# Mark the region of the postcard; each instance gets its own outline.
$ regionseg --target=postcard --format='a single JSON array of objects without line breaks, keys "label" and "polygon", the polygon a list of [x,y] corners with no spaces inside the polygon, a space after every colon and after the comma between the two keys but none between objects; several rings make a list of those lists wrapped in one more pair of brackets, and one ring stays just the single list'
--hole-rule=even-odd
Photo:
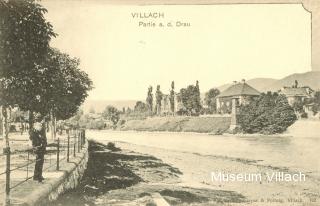
[{"label": "postcard", "polygon": [[229,206],[277,206],[320,206],[320,135],[320,0],[249,0],[157,1],[71,0],[0,0],[0,104],[1,108],[0,129],[2,145],[0,178],[2,205],[48,205],[77,206],[100,205],[183,206],[187,205],[206,206],[214,205]]}]

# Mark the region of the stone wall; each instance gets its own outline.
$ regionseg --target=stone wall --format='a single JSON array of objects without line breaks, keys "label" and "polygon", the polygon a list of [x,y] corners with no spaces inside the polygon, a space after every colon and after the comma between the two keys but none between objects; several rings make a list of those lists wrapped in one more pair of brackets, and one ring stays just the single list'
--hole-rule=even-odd
[{"label": "stone wall", "polygon": [[76,153],[76,157],[70,158],[70,162],[62,162],[60,165],[60,170],[52,173],[58,174],[56,178],[50,178],[46,179],[43,183],[38,183],[32,190],[29,194],[25,195],[19,195],[12,198],[11,204],[14,205],[46,205],[51,201],[55,200],[62,194],[71,189],[76,188],[80,181],[84,173],[87,166],[88,158],[88,143],[87,141],[80,153]]}]

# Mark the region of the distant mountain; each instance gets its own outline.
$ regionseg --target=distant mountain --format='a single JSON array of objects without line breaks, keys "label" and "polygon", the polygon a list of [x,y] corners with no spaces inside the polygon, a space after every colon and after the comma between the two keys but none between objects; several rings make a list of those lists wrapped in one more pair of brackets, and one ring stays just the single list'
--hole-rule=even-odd
[{"label": "distant mountain", "polygon": [[[261,92],[273,91],[277,91],[281,89],[282,87],[287,86],[291,86],[294,84],[295,80],[297,80],[299,84],[299,86],[308,86],[315,90],[320,90],[320,71],[309,71],[311,72],[301,73],[296,73],[283,78],[278,80],[277,79],[267,78],[257,78],[251,79],[246,81],[247,83]],[[219,90],[222,91],[228,88],[232,84],[225,84],[218,87]]]},{"label": "distant mountain", "polygon": [[[273,84],[278,81],[278,80],[270,78],[256,78],[248,80],[245,82],[259,91],[264,91],[264,87],[265,89],[267,85],[269,85]],[[223,91],[232,85],[233,84],[225,84],[220,86],[217,88],[221,91]]]},{"label": "distant mountain", "polygon": [[[312,71],[310,72],[293,74],[279,80],[270,78],[257,78],[251,79],[246,81],[249,85],[255,88],[261,92],[272,91],[276,91],[280,90],[283,86],[292,86],[297,79],[299,86],[308,86],[315,90],[320,90],[320,71]],[[88,113],[92,107],[96,112],[102,112],[106,106],[110,105],[114,106],[120,110],[124,107],[127,108],[127,107],[134,108],[137,100],[87,100],[82,107],[85,113]],[[232,84],[225,84],[217,87],[221,92],[228,88]],[[201,93],[201,98],[204,99],[206,93]]]},{"label": "distant mountain", "polygon": [[86,100],[82,106],[83,111],[86,113],[87,113],[93,108],[95,112],[99,112],[97,113],[103,112],[104,109],[109,105],[111,105],[115,107],[121,111],[124,106],[125,108],[130,107],[132,110],[138,100]]},{"label": "distant mountain", "polygon": [[320,71],[312,71],[310,72],[302,73],[298,73],[290,75],[286,77],[264,87],[262,91],[277,91],[283,87],[284,86],[291,86],[294,84],[295,80],[297,80],[299,85],[297,86],[308,86],[315,90],[319,90],[320,88]]}]

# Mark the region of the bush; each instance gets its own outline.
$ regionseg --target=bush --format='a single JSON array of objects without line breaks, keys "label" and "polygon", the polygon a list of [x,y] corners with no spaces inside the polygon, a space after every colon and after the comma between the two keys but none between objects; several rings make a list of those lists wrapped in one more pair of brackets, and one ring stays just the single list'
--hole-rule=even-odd
[{"label": "bush", "polygon": [[103,121],[97,120],[92,120],[87,124],[85,125],[87,129],[94,129],[101,130],[105,128],[105,123]]},{"label": "bush", "polygon": [[106,148],[112,151],[119,151],[121,150],[114,145],[116,144],[112,142],[108,142],[108,145],[107,143]]},{"label": "bush", "polygon": [[280,133],[284,132],[287,128],[295,122],[297,118],[293,109],[289,104],[285,96],[274,93],[269,92],[269,93],[261,95],[258,99],[253,101],[247,105],[241,106],[239,114],[239,123],[243,132],[248,133],[256,133],[271,134]]},{"label": "bush", "polygon": [[308,118],[308,114],[305,112],[301,114],[301,118]]}]

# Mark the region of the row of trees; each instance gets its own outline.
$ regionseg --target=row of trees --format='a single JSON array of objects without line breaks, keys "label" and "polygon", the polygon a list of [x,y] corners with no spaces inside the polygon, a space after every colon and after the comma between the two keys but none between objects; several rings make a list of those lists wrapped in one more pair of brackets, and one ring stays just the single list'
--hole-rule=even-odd
[{"label": "row of trees", "polygon": [[[180,89],[180,93],[175,93],[175,84],[172,80],[170,93],[168,96],[170,112],[173,113],[177,113],[183,115],[199,115],[202,110],[202,107],[200,93],[199,83],[197,80],[196,85],[189,85],[188,87]],[[163,101],[164,95],[160,89],[160,85],[158,85],[155,94],[155,101],[156,105],[154,107],[153,89],[151,85],[148,89],[146,103],[147,108],[150,114],[155,114],[160,115],[161,113],[162,99]],[[213,99],[220,93],[218,89],[213,89],[214,93],[210,90],[206,97],[207,102],[210,107],[213,111],[214,104],[211,103],[216,101]],[[182,106],[179,111],[175,111],[177,102],[181,102]],[[140,102],[137,102],[137,107],[145,109],[144,105]]]},{"label": "row of trees", "polygon": [[[29,111],[29,129],[33,128],[34,114],[39,114],[47,120],[51,119],[55,128],[54,119],[64,120],[69,118],[77,112],[78,108],[88,95],[88,91],[92,88],[92,83],[87,74],[79,69],[80,62],[78,58],[73,58],[68,55],[50,47],[49,43],[52,38],[56,37],[51,24],[43,17],[47,10],[33,0],[17,1],[19,0],[11,0],[5,1],[1,0],[0,3],[0,95],[0,103],[5,125],[7,125],[7,112],[8,108],[17,107],[24,111]],[[6,136],[8,132],[7,126],[5,126]]]}]

